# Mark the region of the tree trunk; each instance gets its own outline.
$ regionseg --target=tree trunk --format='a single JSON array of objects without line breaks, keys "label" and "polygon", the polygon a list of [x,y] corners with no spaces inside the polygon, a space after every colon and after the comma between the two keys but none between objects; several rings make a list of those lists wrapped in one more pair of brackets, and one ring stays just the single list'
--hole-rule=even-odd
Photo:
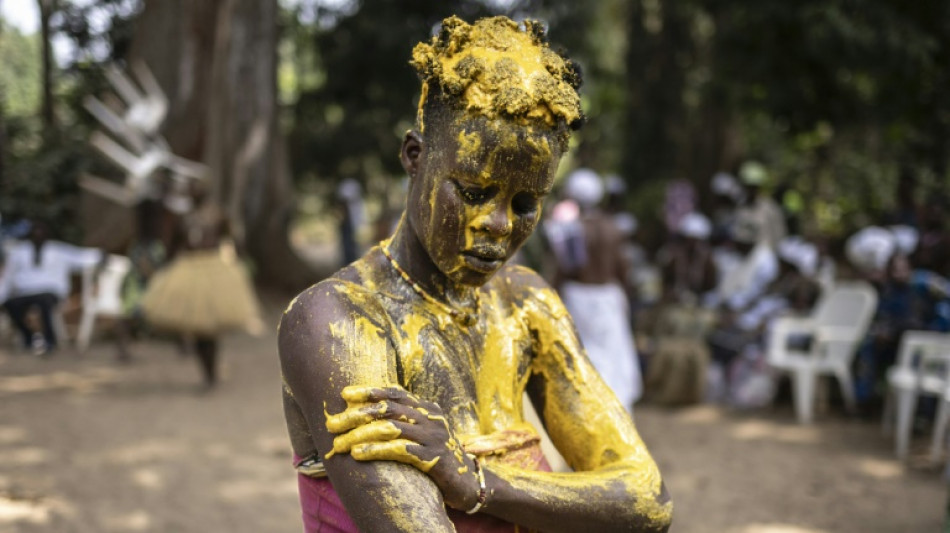
[{"label": "tree trunk", "polygon": [[[4,88],[0,84],[0,194],[5,193],[6,189],[5,158],[7,142],[6,141],[5,111],[4,106],[5,99]],[[2,39],[3,25],[0,23],[0,39]],[[1,9],[4,1],[0,0],[0,7]]]},{"label": "tree trunk", "polygon": [[47,134],[55,126],[54,105],[52,86],[53,86],[53,65],[50,19],[56,8],[56,0],[38,0],[40,17],[42,56],[42,104],[41,108],[42,122]]},{"label": "tree trunk", "polygon": [[260,281],[290,289],[301,288],[315,281],[316,275],[291,249],[288,232],[293,213],[293,191],[285,147],[278,123],[278,100],[276,80],[278,28],[276,0],[220,0],[196,2],[192,0],[148,0],[137,22],[129,60],[145,60],[169,98],[170,109],[163,131],[175,154],[209,165],[211,196],[227,214],[235,237],[255,262]]}]

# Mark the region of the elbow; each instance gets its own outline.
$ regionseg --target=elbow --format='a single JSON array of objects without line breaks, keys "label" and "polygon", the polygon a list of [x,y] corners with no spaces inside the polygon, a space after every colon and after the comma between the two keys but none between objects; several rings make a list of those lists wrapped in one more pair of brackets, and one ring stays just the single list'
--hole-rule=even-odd
[{"label": "elbow", "polygon": [[655,515],[650,517],[652,528],[650,531],[655,531],[658,533],[666,533],[669,529],[672,523],[673,513],[673,501],[664,483],[662,484],[660,493],[654,496],[654,507],[657,511]]},{"label": "elbow", "polygon": [[666,533],[670,529],[673,515],[673,505],[672,498],[663,483],[658,493],[643,495],[638,505],[633,506],[636,510],[631,522],[637,526],[634,530],[652,533]]}]

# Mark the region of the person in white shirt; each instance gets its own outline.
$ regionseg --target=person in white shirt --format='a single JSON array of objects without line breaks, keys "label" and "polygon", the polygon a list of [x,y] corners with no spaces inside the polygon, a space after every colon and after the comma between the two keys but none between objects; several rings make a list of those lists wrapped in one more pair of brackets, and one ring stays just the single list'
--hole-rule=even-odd
[{"label": "person in white shirt", "polygon": [[[39,354],[54,350],[57,341],[52,324],[52,314],[55,306],[69,295],[71,274],[83,268],[100,264],[104,256],[101,250],[74,246],[60,241],[49,240],[49,228],[44,222],[34,222],[28,240],[17,243],[10,249],[0,280],[0,299],[12,322],[21,334],[24,346]],[[28,323],[27,316],[32,309],[38,309],[41,319],[41,331],[35,331]]]}]

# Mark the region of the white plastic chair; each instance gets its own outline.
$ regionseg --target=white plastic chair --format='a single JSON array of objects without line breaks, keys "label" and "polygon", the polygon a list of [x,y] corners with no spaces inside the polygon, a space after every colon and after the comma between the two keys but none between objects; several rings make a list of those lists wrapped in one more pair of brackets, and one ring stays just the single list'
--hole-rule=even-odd
[{"label": "white plastic chair", "polygon": [[123,281],[131,268],[131,262],[129,258],[119,255],[110,255],[104,267],[96,276],[96,266],[85,268],[82,273],[82,312],[77,339],[77,350],[83,352],[88,349],[97,317],[119,317],[123,315],[122,288]]},{"label": "white plastic chair", "polygon": [[939,406],[934,428],[931,455],[934,460],[938,460],[942,450],[942,440],[950,410],[944,398],[950,385],[950,334],[926,331],[907,331],[902,335],[895,365],[888,370],[887,377],[889,389],[884,411],[884,428],[888,431],[892,420],[896,417],[895,440],[896,454],[899,459],[907,458],[913,418],[918,398],[922,395],[937,397]]},{"label": "white plastic chair", "polygon": [[[877,305],[877,293],[869,284],[862,282],[839,283],[823,294],[811,316],[803,318],[789,317],[778,317],[773,323],[767,346],[767,362],[774,368],[791,374],[796,415],[800,423],[810,423],[813,417],[817,378],[821,375],[831,375],[837,378],[847,408],[854,411],[855,401],[851,365],[857,348],[864,337]],[[811,340],[807,349],[789,348],[788,341],[791,335],[809,336]]]}]

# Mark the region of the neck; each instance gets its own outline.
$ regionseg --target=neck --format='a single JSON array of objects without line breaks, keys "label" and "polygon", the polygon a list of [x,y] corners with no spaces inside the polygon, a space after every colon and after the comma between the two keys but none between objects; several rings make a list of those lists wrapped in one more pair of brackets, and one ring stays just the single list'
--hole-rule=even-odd
[{"label": "neck", "polygon": [[390,253],[412,280],[430,295],[454,307],[465,308],[473,306],[476,298],[476,288],[454,283],[440,271],[432,260],[415,230],[411,227],[411,223],[405,212],[388,244]]}]

